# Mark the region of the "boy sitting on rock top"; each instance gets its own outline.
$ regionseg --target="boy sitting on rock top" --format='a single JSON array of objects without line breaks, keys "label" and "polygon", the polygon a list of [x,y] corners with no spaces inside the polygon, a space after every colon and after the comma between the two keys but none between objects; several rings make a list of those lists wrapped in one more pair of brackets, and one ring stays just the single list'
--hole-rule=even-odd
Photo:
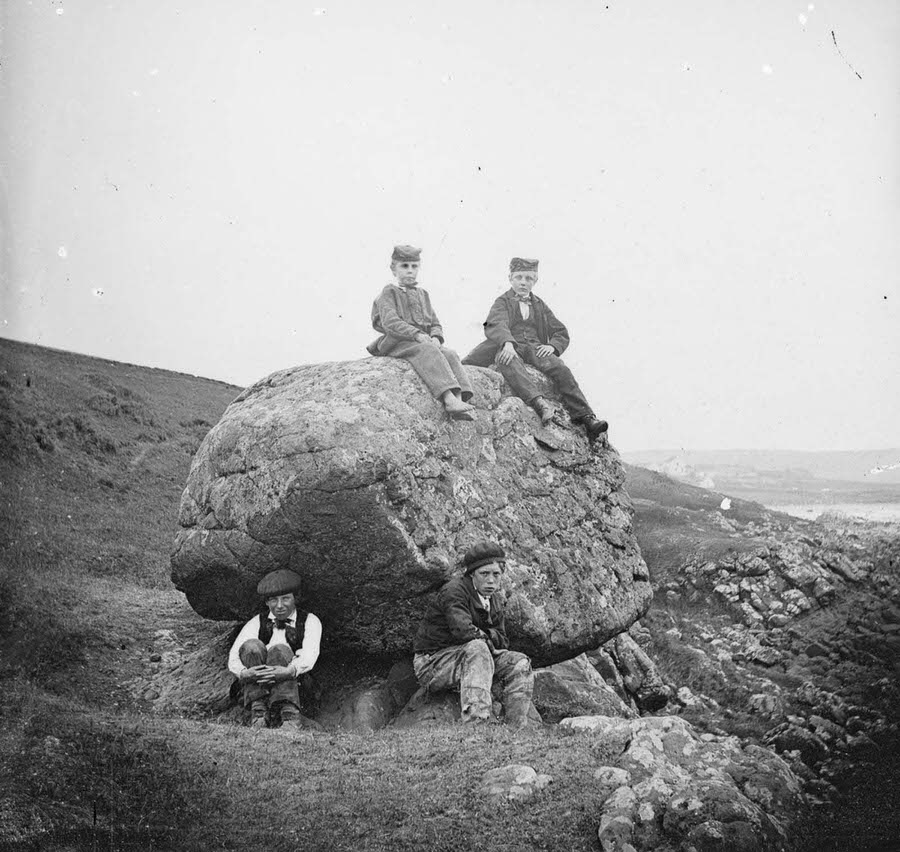
[{"label": "boy sitting on rock top", "polygon": [[315,729],[319,725],[301,714],[297,678],[313,668],[319,655],[322,626],[316,615],[298,609],[301,577],[293,571],[282,569],[265,575],[256,588],[264,603],[260,613],[249,620],[238,634],[229,653],[228,668],[240,681],[244,707],[250,709],[252,727],[265,727],[267,711],[276,719],[279,715],[282,722]]},{"label": "boy sitting on rock top", "polygon": [[495,677],[502,687],[506,723],[518,727],[525,726],[532,703],[534,680],[530,660],[525,654],[509,650],[502,604],[499,594],[506,555],[500,545],[486,542],[473,546],[462,559],[463,576],[453,578],[443,586],[429,606],[419,626],[414,642],[414,671],[420,685],[431,692],[459,687],[462,722],[487,722],[491,719],[492,702],[491,688]]},{"label": "boy sitting on rock top", "polygon": [[486,339],[463,359],[462,364],[487,367],[494,363],[515,394],[534,408],[545,425],[552,420],[554,411],[525,369],[525,363],[534,366],[552,380],[573,423],[582,423],[590,441],[594,441],[608,429],[607,422],[596,417],[568,366],[559,358],[569,345],[568,331],[543,301],[531,292],[538,279],[538,260],[515,257],[510,260],[510,288],[496,299],[484,324]]},{"label": "boy sitting on rock top", "polygon": [[442,402],[447,413],[452,419],[474,420],[473,407],[466,401],[473,395],[468,378],[456,352],[444,346],[443,330],[426,291],[417,286],[421,250],[407,245],[394,246],[390,266],[396,283],[386,285],[374,303],[372,310],[372,326],[382,335],[366,348],[371,355],[404,358],[408,360],[435,398]]}]

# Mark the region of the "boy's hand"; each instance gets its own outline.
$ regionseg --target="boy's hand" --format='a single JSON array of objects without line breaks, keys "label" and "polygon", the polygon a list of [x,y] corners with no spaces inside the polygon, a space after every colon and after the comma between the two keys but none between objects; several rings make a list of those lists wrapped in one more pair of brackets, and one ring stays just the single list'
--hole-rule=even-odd
[{"label": "boy's hand", "polygon": [[436,342],[431,336],[423,332],[419,332],[416,336],[415,340],[419,343],[424,344],[432,344]]},{"label": "boy's hand", "polygon": [[554,347],[548,344],[542,344],[536,348],[535,352],[538,357],[545,358],[556,353]]},{"label": "boy's hand", "polygon": [[257,682],[266,685],[270,685],[293,678],[294,674],[290,668],[285,666],[265,666],[266,671],[259,675]]},{"label": "boy's hand", "polygon": [[239,676],[239,680],[242,684],[259,682],[260,678],[269,668],[267,665],[259,665],[243,669]]},{"label": "boy's hand", "polygon": [[513,343],[506,341],[496,357],[497,362],[502,365],[506,365],[510,364],[517,354],[514,347]]}]

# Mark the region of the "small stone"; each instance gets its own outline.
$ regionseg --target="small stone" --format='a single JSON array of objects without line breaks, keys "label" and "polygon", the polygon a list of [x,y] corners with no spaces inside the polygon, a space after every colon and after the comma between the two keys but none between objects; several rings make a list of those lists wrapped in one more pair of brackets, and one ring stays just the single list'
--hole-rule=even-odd
[{"label": "small stone", "polygon": [[600,782],[605,786],[616,788],[626,786],[630,783],[631,777],[630,773],[622,768],[607,766],[603,766],[596,769],[593,774],[594,779]]},{"label": "small stone", "polygon": [[771,647],[764,647],[760,646],[752,651],[749,658],[754,662],[766,666],[772,666],[781,661],[782,655],[775,649]]},{"label": "small stone", "polygon": [[512,764],[507,766],[490,770],[482,776],[479,792],[492,798],[519,801],[527,799],[551,783],[552,779],[549,775],[537,773],[532,767]]},{"label": "small stone", "polygon": [[163,656],[159,653],[154,653],[150,655],[150,662],[161,662]]},{"label": "small stone", "polygon": [[778,708],[780,703],[776,696],[763,693],[757,693],[749,697],[748,704],[749,708],[754,712],[764,715],[773,715]]},{"label": "small stone", "polygon": [[61,742],[57,737],[50,735],[43,738],[43,744],[45,752],[51,752],[59,750],[62,746]]}]

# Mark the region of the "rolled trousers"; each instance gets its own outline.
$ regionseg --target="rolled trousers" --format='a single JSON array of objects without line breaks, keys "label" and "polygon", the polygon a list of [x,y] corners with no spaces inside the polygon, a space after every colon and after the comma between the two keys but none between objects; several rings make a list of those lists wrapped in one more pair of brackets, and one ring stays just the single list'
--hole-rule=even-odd
[{"label": "rolled trousers", "polygon": [[[294,678],[271,685],[265,685],[258,683],[245,683],[242,688],[244,708],[248,708],[255,700],[263,700],[270,707],[279,702],[288,702],[299,708],[299,693],[297,680]],[[286,666],[293,660],[294,653],[287,644],[279,644],[267,649],[263,642],[258,639],[251,639],[241,645],[239,655],[241,662],[248,668],[259,665]]]},{"label": "rolled trousers", "polygon": [[462,645],[451,646],[432,653],[417,653],[414,658],[414,669],[419,684],[430,691],[449,690],[459,686],[462,721],[490,718],[492,704],[491,689],[494,679],[498,680],[502,690],[502,702],[509,718],[511,707],[524,708],[526,713],[532,697],[534,682],[530,659],[522,653],[506,650],[493,653],[484,640],[476,639]]},{"label": "rolled trousers", "polygon": [[535,383],[524,368],[526,363],[536,368],[550,378],[572,420],[577,422],[589,416],[593,416],[593,412],[569,367],[557,356],[552,354],[545,357],[538,357],[532,345],[515,343],[514,347],[519,357],[513,359],[511,363],[503,365],[495,361],[495,368],[500,372],[515,394],[529,404],[541,394]]},{"label": "rolled trousers", "polygon": [[426,344],[386,337],[379,348],[379,355],[403,358],[409,362],[435,398],[439,399],[448,391],[459,391],[464,402],[472,396],[472,390],[468,377],[457,353],[453,350],[442,345]]}]

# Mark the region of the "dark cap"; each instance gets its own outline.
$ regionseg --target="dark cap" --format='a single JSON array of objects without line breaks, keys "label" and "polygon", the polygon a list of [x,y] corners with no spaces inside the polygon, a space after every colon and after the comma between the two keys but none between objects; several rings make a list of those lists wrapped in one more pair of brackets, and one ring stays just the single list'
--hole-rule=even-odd
[{"label": "dark cap", "polygon": [[421,249],[408,245],[395,245],[391,258],[392,262],[397,261],[420,261]]},{"label": "dark cap", "polygon": [[257,593],[265,599],[289,593],[296,593],[300,591],[302,580],[298,574],[288,569],[281,569],[269,573],[262,578],[257,585]]},{"label": "dark cap", "polygon": [[539,260],[535,259],[522,258],[518,257],[513,257],[510,262],[510,274],[519,271],[537,271]]},{"label": "dark cap", "polygon": [[505,569],[505,552],[500,545],[490,542],[482,542],[475,545],[468,550],[462,560],[462,564],[466,577],[478,568],[490,563],[496,562],[500,564],[501,569]]}]

